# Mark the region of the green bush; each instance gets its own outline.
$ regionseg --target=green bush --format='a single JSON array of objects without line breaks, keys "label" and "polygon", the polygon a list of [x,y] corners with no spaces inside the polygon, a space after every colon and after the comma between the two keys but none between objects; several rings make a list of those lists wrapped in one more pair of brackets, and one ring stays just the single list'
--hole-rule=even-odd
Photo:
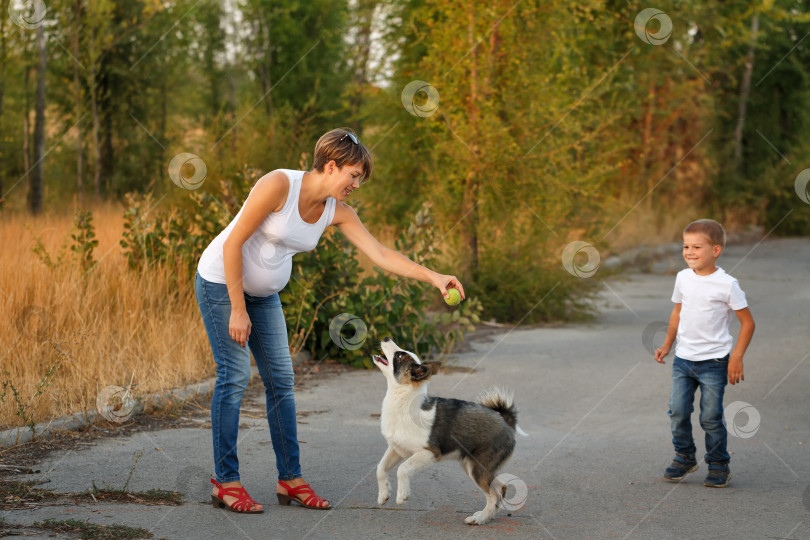
[{"label": "green bush", "polygon": [[566,320],[584,320],[592,317],[593,309],[592,301],[599,289],[597,278],[583,279],[570,275],[563,269],[561,260],[556,269],[548,262],[535,262],[526,252],[516,255],[497,251],[482,258],[479,281],[476,288],[480,296],[485,299],[485,312],[501,322],[506,320],[524,324]]},{"label": "green bush", "polygon": [[125,197],[127,209],[124,213],[124,231],[120,242],[131,269],[145,270],[152,264],[168,265],[178,270],[177,279],[192,279],[200,256],[212,239],[226,227],[238,211],[231,183],[221,182],[219,195],[203,192],[190,192],[190,205],[163,213],[152,212],[155,204],[152,194],[129,193]]},{"label": "green bush", "polygon": [[89,270],[95,263],[93,257],[93,250],[99,243],[95,236],[94,227],[92,223],[92,213],[89,211],[78,210],[74,216],[74,229],[71,235],[73,242],[71,246],[71,250],[74,254],[74,258],[84,271]]},{"label": "green bush", "polygon": [[[448,353],[463,340],[464,332],[473,330],[482,309],[480,302],[468,299],[450,314],[433,285],[389,274],[377,268],[372,275],[361,278],[354,247],[341,236],[332,233],[325,236],[316,250],[296,255],[290,285],[280,294],[282,303],[291,307],[286,312],[292,347],[307,350],[317,359],[331,358],[360,367],[373,368],[371,356],[380,352],[379,341],[388,336],[426,359]],[[435,228],[430,216],[430,207],[426,202],[406,230],[401,233],[395,243],[395,249],[420,264],[434,269],[437,258]],[[442,302],[441,312],[434,309],[437,302]],[[333,333],[344,346],[337,344]]]}]

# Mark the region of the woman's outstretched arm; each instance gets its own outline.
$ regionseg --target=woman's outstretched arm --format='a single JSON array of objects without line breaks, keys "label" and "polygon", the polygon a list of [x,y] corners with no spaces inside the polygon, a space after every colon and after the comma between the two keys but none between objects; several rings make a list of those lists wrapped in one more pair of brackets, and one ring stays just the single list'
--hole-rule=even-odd
[{"label": "woman's outstretched arm", "polygon": [[455,276],[440,274],[414,262],[400,253],[381,244],[364,226],[354,210],[344,203],[338,202],[336,206],[335,215],[332,222],[346,237],[350,242],[371,259],[374,264],[387,271],[407,278],[411,278],[432,284],[440,290],[442,295],[446,297],[448,288],[457,288],[464,299],[466,295],[460,282]]}]

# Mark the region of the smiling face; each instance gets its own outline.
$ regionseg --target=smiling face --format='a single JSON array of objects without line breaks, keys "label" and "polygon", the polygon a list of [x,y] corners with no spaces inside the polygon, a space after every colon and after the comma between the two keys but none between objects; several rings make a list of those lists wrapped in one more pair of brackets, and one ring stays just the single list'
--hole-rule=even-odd
[{"label": "smiling face", "polygon": [[683,256],[688,266],[698,275],[708,275],[714,272],[716,269],[715,263],[722,250],[722,246],[718,244],[713,244],[706,235],[699,233],[684,233]]},{"label": "smiling face", "polygon": [[332,191],[331,196],[339,201],[343,201],[356,189],[360,187],[364,172],[362,164],[345,165],[339,168],[334,162],[330,162],[325,167],[325,171],[332,182]]}]

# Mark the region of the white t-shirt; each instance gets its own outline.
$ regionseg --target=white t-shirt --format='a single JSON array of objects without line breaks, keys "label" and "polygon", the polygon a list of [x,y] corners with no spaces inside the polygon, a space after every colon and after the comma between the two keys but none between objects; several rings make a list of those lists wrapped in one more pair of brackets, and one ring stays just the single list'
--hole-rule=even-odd
[{"label": "white t-shirt", "polygon": [[722,358],[731,352],[733,341],[728,329],[734,311],[748,307],[744,293],[740,288],[737,280],[718,267],[716,271],[706,276],[701,276],[688,268],[678,272],[672,297],[672,302],[682,304],[677,335],[678,341],[675,355],[686,360],[699,361]]}]

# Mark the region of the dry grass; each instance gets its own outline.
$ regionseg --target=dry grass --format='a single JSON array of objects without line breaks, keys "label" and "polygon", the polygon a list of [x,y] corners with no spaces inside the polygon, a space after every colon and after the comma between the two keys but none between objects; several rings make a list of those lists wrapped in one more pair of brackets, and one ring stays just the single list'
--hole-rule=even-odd
[{"label": "dry grass", "polygon": [[[69,248],[62,263],[50,269],[32,250],[38,236],[53,259],[63,246],[71,244],[72,215],[47,215],[35,218],[24,214],[0,214],[0,236],[3,240],[0,275],[0,383],[6,383],[4,400],[0,407],[0,426],[7,427],[48,420],[69,413],[94,410],[99,391],[109,385],[132,386],[134,396],[170,389],[214,374],[213,360],[193,293],[193,285],[182,279],[177,287],[168,271],[156,268],[145,273],[129,270],[119,244],[123,227],[122,209],[111,204],[93,208],[93,222],[99,243],[94,252],[97,265],[88,272],[73,264]],[[49,372],[53,373],[51,382],[41,389]],[[11,385],[17,390],[18,398],[14,397]]]}]

